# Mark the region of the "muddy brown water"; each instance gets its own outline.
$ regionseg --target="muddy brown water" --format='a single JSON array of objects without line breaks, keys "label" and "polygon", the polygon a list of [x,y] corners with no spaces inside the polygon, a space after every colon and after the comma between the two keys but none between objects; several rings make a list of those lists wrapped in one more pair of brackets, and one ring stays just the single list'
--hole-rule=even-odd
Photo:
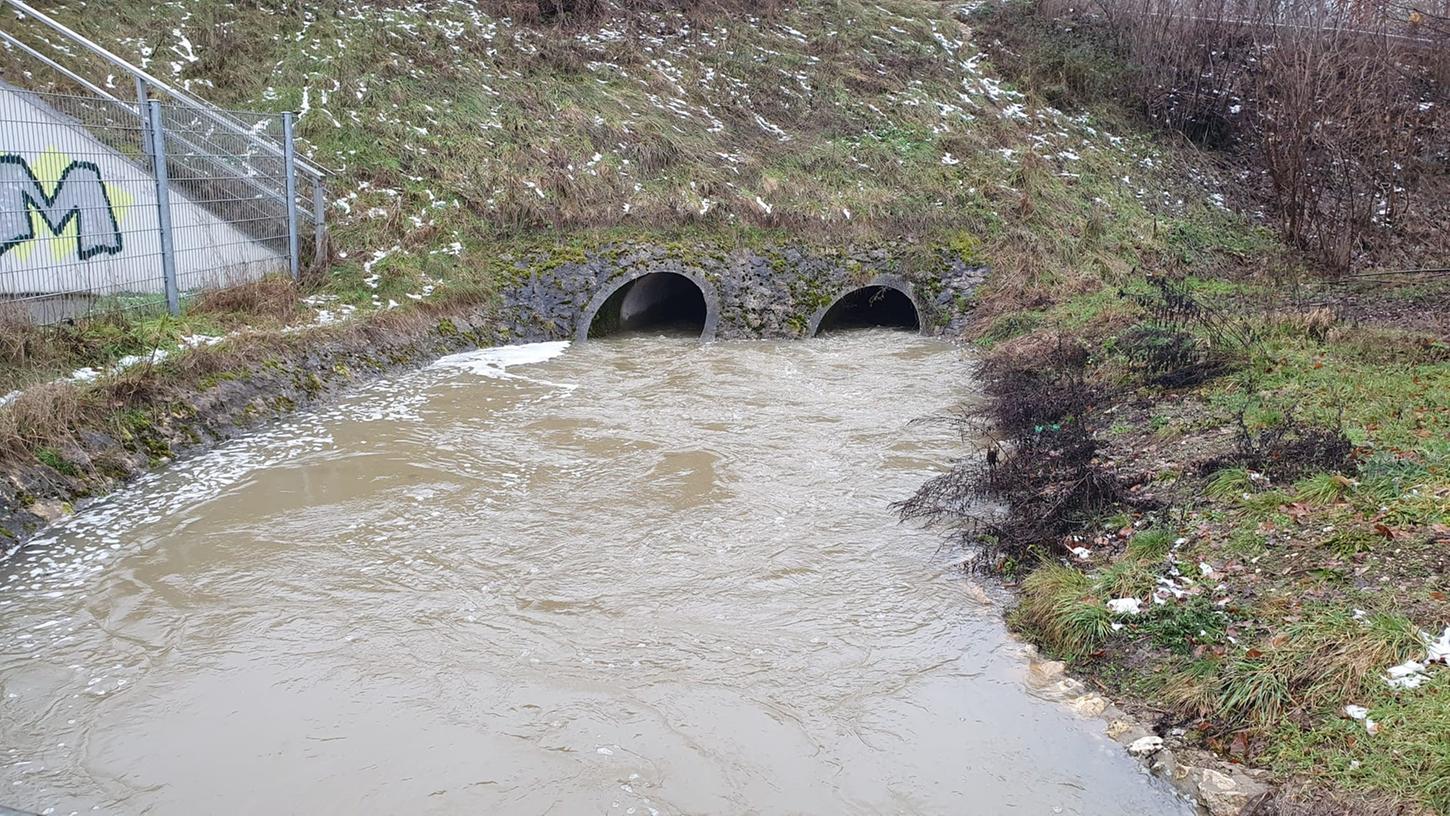
[{"label": "muddy brown water", "polygon": [[898,524],[888,507],[942,467],[956,440],[945,425],[911,421],[945,411],[972,387],[957,348],[899,332],[869,331],[805,342],[709,344],[651,338],[483,351],[365,387],[325,410],[298,416],[155,475],[85,509],[0,565],[0,803],[44,813],[959,814],[1184,814],[1192,812],[1085,721],[1024,691],[1022,661],[994,609],[978,604],[934,534]]}]

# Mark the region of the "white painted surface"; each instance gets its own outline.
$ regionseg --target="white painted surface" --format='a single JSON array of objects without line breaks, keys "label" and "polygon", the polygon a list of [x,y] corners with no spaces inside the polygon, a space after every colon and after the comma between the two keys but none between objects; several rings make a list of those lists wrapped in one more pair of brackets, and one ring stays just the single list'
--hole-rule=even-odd
[{"label": "white painted surface", "polygon": [[[40,97],[0,84],[0,161],[9,162],[13,182],[16,155],[31,169],[42,194],[63,202],[57,183],[70,168],[68,183],[91,184],[96,170],[104,183],[110,213],[82,212],[85,217],[113,219],[112,237],[119,232],[119,251],[97,250],[85,259],[74,219],[55,235],[31,204],[21,204],[20,185],[0,181],[0,223],[17,224],[17,205],[27,208],[36,237],[8,247],[0,256],[0,295],[156,293],[163,291],[155,182],[147,169],[103,144],[75,120],[49,106]],[[170,196],[180,288],[185,290],[255,279],[269,272],[286,270],[285,256],[262,245],[172,188]],[[141,144],[140,118],[124,122],[136,130],[109,130]],[[0,235],[0,249],[17,236]]]}]

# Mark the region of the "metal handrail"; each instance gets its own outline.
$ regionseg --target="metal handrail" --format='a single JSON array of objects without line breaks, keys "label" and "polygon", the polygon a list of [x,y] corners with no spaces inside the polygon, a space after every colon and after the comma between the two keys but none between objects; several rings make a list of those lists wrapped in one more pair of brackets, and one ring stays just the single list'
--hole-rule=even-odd
[{"label": "metal handrail", "polygon": [[[134,81],[141,82],[189,105],[218,125],[253,142],[276,158],[286,158],[284,149],[270,140],[257,135],[239,122],[225,115],[209,103],[168,84],[79,34],[20,0],[0,0],[0,6],[10,6],[22,15],[30,17],[64,37],[68,41],[88,51],[129,75]],[[294,157],[295,167],[320,184],[328,173],[299,157]],[[30,48],[22,45],[25,51],[44,60],[48,64],[58,68],[55,64]],[[93,89],[93,85],[80,79],[70,71],[60,69],[63,73]],[[6,41],[14,41],[13,37],[6,35]]]}]

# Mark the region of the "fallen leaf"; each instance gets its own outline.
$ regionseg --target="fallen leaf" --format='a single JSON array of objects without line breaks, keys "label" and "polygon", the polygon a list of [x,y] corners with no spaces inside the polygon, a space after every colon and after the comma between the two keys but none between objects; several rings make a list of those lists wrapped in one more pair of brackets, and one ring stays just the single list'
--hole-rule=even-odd
[{"label": "fallen leaf", "polygon": [[1246,732],[1241,731],[1236,733],[1229,748],[1229,754],[1232,756],[1242,757],[1246,755],[1248,750],[1248,742]]}]

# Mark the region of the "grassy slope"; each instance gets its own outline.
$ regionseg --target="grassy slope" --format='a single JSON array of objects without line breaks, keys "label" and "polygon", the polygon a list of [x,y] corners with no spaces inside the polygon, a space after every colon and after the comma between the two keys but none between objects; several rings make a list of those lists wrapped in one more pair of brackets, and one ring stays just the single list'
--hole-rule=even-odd
[{"label": "grassy slope", "polygon": [[[1082,520],[1075,543],[1093,552],[1089,559],[1053,560],[1024,579],[1026,601],[1015,621],[1026,634],[1125,694],[1172,713],[1195,740],[1240,758],[1373,797],[1349,812],[1450,811],[1450,747],[1444,740],[1450,703],[1450,668],[1428,669],[1429,683],[1415,690],[1393,690],[1384,681],[1386,668],[1426,655],[1420,632],[1437,635],[1450,623],[1450,430],[1442,407],[1450,403],[1450,348],[1445,338],[1381,326],[1306,319],[1302,313],[1239,308],[1241,324],[1259,337],[1235,372],[1200,386],[1177,390],[1146,384],[1123,349],[1125,336],[1151,319],[1119,298],[1087,296],[1067,301],[1018,324],[1010,315],[1002,325],[1033,325],[1032,333],[1085,337],[1094,347],[1093,377],[1118,394],[1089,418],[1106,444],[1099,460],[1145,478],[1141,490],[1163,504],[1158,510]],[[1277,480],[1231,462],[1203,471],[1203,463],[1232,454],[1240,411],[1251,434],[1275,427],[1288,417],[1343,428],[1356,445],[1356,464],[1341,471],[1311,471]],[[1365,705],[1380,728],[1374,736],[1342,713],[1346,705]],[[1106,602],[1127,596],[1142,600],[1146,614],[1113,616]],[[1198,297],[1211,304],[1226,294],[1222,282],[1197,281]],[[1249,299],[1277,300],[1267,288],[1242,285],[1233,294]],[[1177,598],[1155,591],[1168,579],[1188,594]],[[1000,336],[983,344],[1032,342],[1025,336]]]},{"label": "grassy slope", "polygon": [[[1395,805],[1450,813],[1450,747],[1444,740],[1450,703],[1450,669],[1429,669],[1430,682],[1418,689],[1393,691],[1384,681],[1386,668],[1426,655],[1419,631],[1437,636],[1450,622],[1446,591],[1450,568],[1450,434],[1442,407],[1450,403],[1450,347],[1443,338],[1378,326],[1307,327],[1302,316],[1252,313],[1242,321],[1262,337],[1239,372],[1200,387],[1172,390],[1141,384],[1117,344],[1145,316],[1118,302],[1082,298],[1051,309],[1036,331],[1078,334],[1095,342],[1094,376],[1130,389],[1092,419],[1107,443],[1102,460],[1130,472],[1147,471],[1144,489],[1165,504],[1157,511],[1083,520],[1079,535],[1093,555],[1065,566],[1051,563],[1026,579],[1027,603],[1016,621],[1028,634],[1125,693],[1175,713],[1192,738],[1241,758],[1371,795],[1390,794]],[[1240,409],[1251,433],[1274,427],[1288,416],[1343,427],[1357,446],[1358,466],[1275,481],[1251,469],[1230,464],[1200,475],[1200,464],[1231,452]],[[1108,599],[1138,597],[1149,611],[1141,616],[1111,616]],[[1374,736],[1342,713],[1346,705],[1366,706],[1381,728]],[[1165,579],[1189,593],[1156,606],[1149,600]]]},{"label": "grassy slope", "polygon": [[[1450,440],[1450,326],[1443,317],[1450,286],[1433,278],[1360,286],[1299,281],[1305,271],[1277,252],[1254,276],[1216,276],[1211,269],[1184,269],[1191,296],[1251,339],[1231,350],[1229,372],[1197,386],[1170,388],[1150,383],[1132,349],[1134,333],[1162,322],[1116,290],[1064,294],[1041,307],[1008,309],[976,327],[982,348],[1054,348],[1058,337],[1076,338],[1092,349],[1089,376],[1110,396],[1086,418],[1104,445],[1095,462],[1142,478],[1138,492],[1156,498],[1159,508],[1077,520],[1074,540],[1039,542],[1057,555],[1023,576],[1024,601],[1013,622],[1050,651],[1187,730],[1186,739],[1308,781],[1293,795],[1321,799],[1313,813],[1450,813],[1450,668],[1432,667],[1420,688],[1396,690],[1384,681],[1386,668],[1427,654],[1422,632],[1438,637],[1450,620]],[[1017,6],[990,23],[1015,47],[1016,77],[1045,98],[1090,106],[1116,91],[1110,79],[1125,69],[1081,32],[1055,31]],[[1276,479],[1233,462],[1240,418],[1250,435],[1278,427],[1291,419],[1343,430],[1355,446],[1354,459],[1341,469],[1317,469]],[[1113,615],[1107,605],[1114,598],[1139,598],[1143,615]],[[1378,733],[1344,714],[1347,704],[1367,707]],[[1198,324],[1189,328],[1203,346],[1225,338]],[[1127,276],[1114,289],[1144,291],[1143,281]],[[1066,555],[1067,546],[1084,546],[1089,558]],[[1171,580],[1183,596],[1158,590]]]},{"label": "grassy slope", "polygon": [[[1012,295],[1087,288],[1141,263],[1188,254],[1231,254],[1256,246],[1240,219],[1204,198],[1214,172],[1191,155],[1167,151],[1113,123],[1036,106],[999,82],[970,39],[970,28],[940,4],[918,0],[802,2],[760,18],[741,14],[620,13],[556,28],[522,24],[455,0],[405,5],[347,0],[313,3],[300,13],[216,0],[99,3],[63,0],[47,11],[160,75],[225,106],[298,112],[306,152],[337,173],[332,185],[335,262],[324,292],[368,310],[449,283],[497,285],[521,250],[537,245],[586,244],[621,236],[754,243],[868,244],[894,238],[949,245],[998,267]],[[123,331],[120,341],[75,344],[97,359],[146,344]],[[150,333],[179,335],[191,328],[162,321]]]}]

